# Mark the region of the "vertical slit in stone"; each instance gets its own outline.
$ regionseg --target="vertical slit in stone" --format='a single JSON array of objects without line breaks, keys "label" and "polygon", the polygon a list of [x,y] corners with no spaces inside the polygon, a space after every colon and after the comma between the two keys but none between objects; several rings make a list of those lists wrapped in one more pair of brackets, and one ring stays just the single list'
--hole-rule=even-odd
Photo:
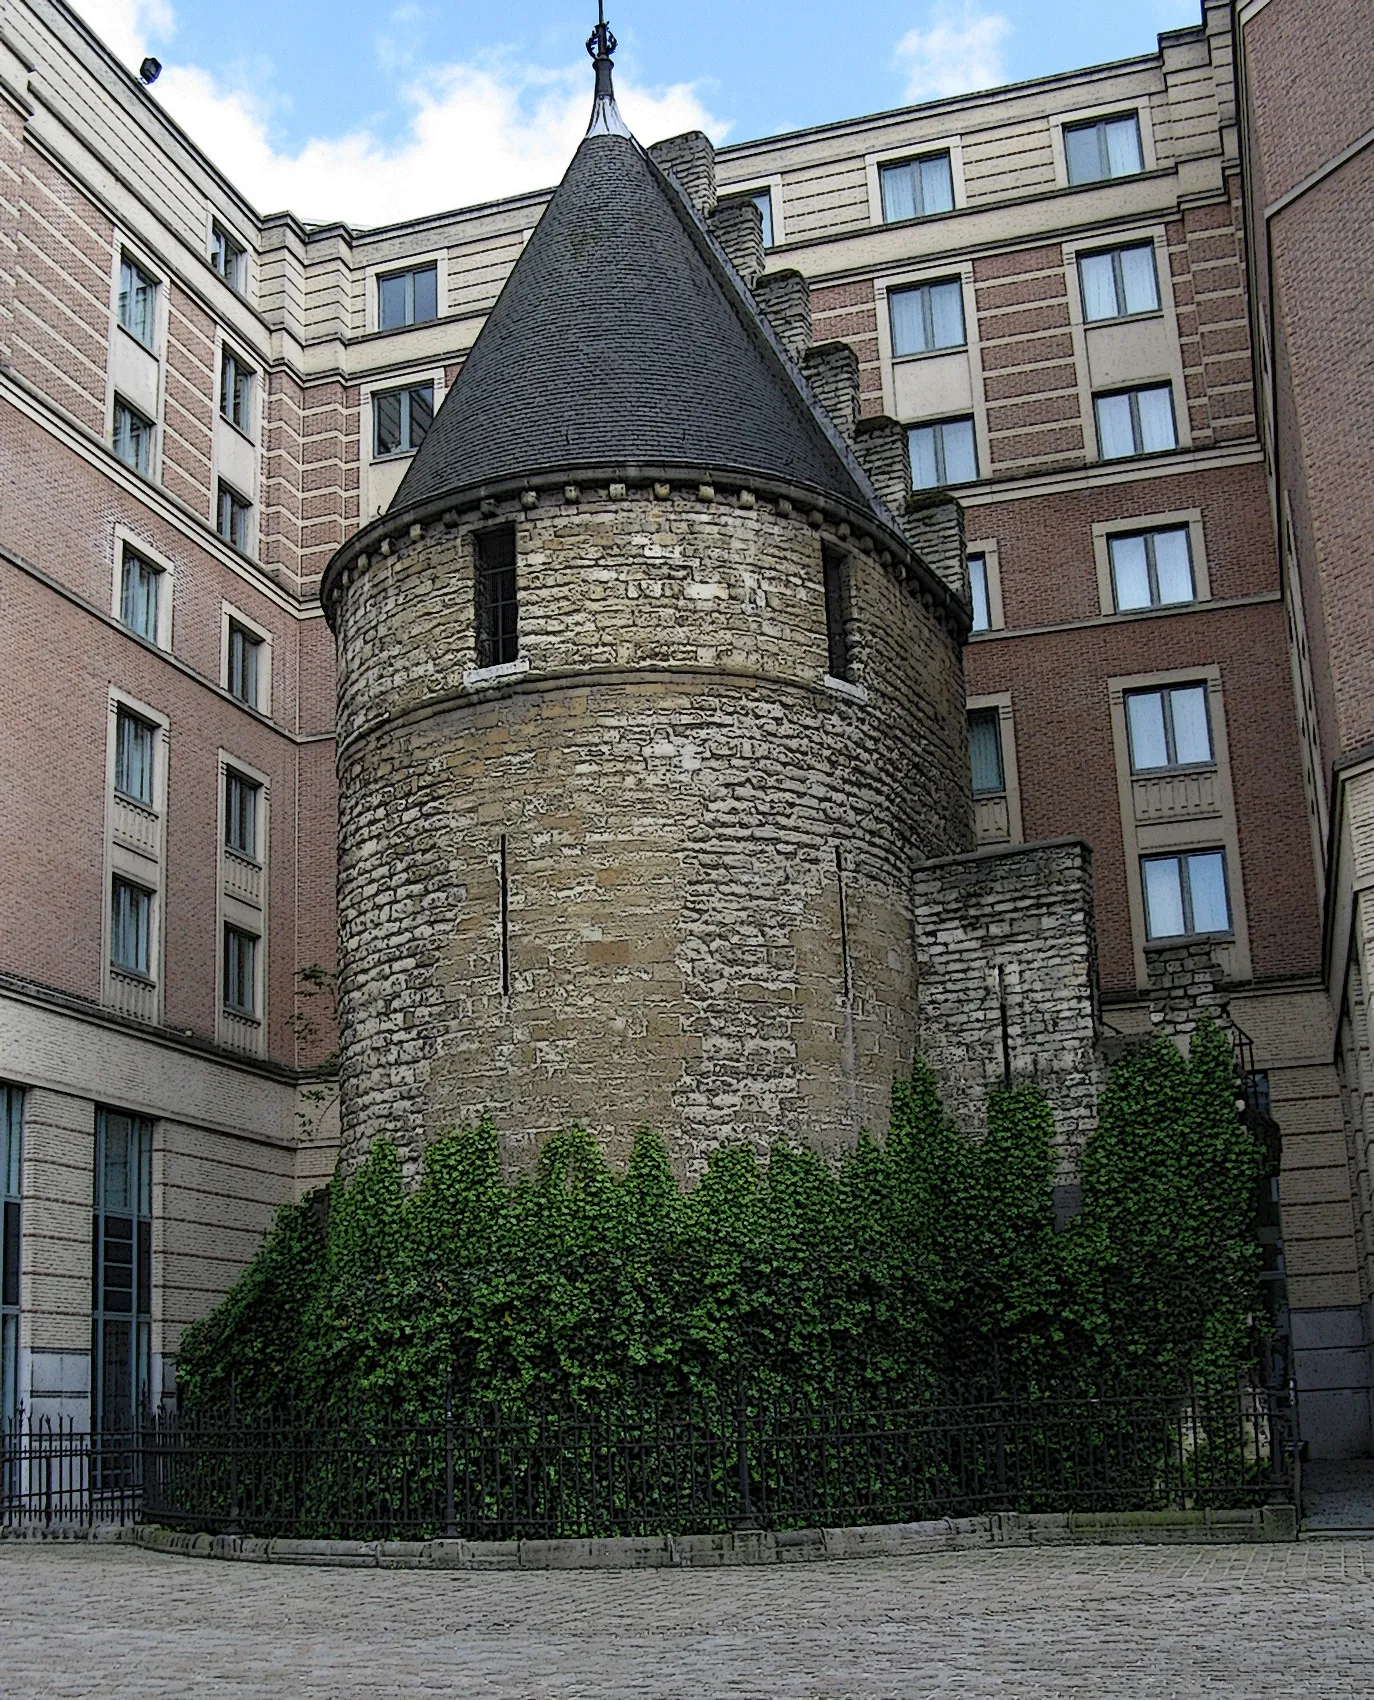
[{"label": "vertical slit in stone", "polygon": [[834,853],[839,899],[840,940],[841,944],[843,987],[843,995],[846,1001],[850,1000],[852,989],[852,982],[847,917],[847,908],[843,866],[840,848],[836,845]]},{"label": "vertical slit in stone", "polygon": [[501,970],[501,989],[503,998],[509,998],[511,991],[508,865],[508,836],[503,833],[500,837],[499,855],[500,889],[499,900],[500,922]]}]

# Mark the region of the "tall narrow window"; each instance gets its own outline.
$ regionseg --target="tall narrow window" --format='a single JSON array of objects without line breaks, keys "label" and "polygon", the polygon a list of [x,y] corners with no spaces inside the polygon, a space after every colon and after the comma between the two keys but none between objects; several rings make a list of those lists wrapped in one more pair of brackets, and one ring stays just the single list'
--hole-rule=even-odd
[{"label": "tall narrow window", "polygon": [[20,1306],[22,1138],[23,1091],[19,1087],[0,1084],[0,1426],[16,1419],[18,1403],[18,1347]]},{"label": "tall narrow window", "polygon": [[150,724],[122,707],[117,710],[116,728],[114,788],[119,795],[147,807],[152,807],[154,799],[154,764],[155,730]]},{"label": "tall narrow window", "polygon": [[126,549],[121,564],[120,620],[129,630],[155,643],[158,639],[159,627],[158,622],[161,570],[153,566],[141,557]]},{"label": "tall narrow window", "polygon": [[111,900],[111,966],[121,972],[151,979],[151,917],[152,895],[148,890],[115,875],[112,881]]},{"label": "tall narrow window", "polygon": [[419,448],[434,419],[434,388],[432,384],[425,384],[373,394],[374,436],[374,458],[413,451]]},{"label": "tall narrow window", "polygon": [[1124,697],[1132,771],[1136,772],[1207,766],[1214,762],[1205,685],[1200,683],[1160,689],[1128,692]]},{"label": "tall narrow window", "polygon": [[987,564],[986,555],[974,553],[968,556],[967,561],[973,617],[972,631],[981,632],[990,629],[991,619]]},{"label": "tall narrow window", "polygon": [[1160,305],[1153,244],[1147,243],[1079,256],[1079,269],[1084,318],[1091,322],[1157,311]]},{"label": "tall narrow window", "polygon": [[1103,460],[1170,450],[1178,446],[1171,385],[1164,384],[1094,397],[1100,455]]},{"label": "tall narrow window", "polygon": [[1063,131],[1068,180],[1072,184],[1080,184],[1138,174],[1144,169],[1137,114],[1131,114],[1068,126]]},{"label": "tall narrow window", "polygon": [[1141,869],[1145,902],[1147,939],[1154,939],[1201,934],[1226,934],[1232,930],[1224,853],[1220,849],[1142,858]]},{"label": "tall narrow window", "polygon": [[908,432],[913,489],[936,488],[976,481],[978,471],[973,422],[969,417],[911,427]]},{"label": "tall narrow window", "polygon": [[117,398],[114,406],[113,445],[114,452],[119,459],[143,476],[148,477],[151,471],[152,437],[154,428],[152,422],[122,400]]},{"label": "tall narrow window", "polygon": [[155,336],[155,312],[157,285],[137,264],[126,256],[121,259],[118,305],[118,321],[121,326],[147,347],[152,347]]},{"label": "tall narrow window", "polygon": [[950,158],[949,153],[943,152],[914,159],[883,165],[879,171],[883,219],[888,223],[950,211],[954,204]]},{"label": "tall narrow window", "polygon": [[902,356],[962,347],[966,342],[966,335],[961,282],[957,278],[895,291],[888,295],[894,356]]},{"label": "tall narrow window", "polygon": [[212,226],[211,254],[210,259],[212,267],[230,287],[240,294],[244,292],[246,277],[246,254],[242,245],[217,223]]},{"label": "tall narrow window", "polygon": [[231,769],[225,771],[225,847],[249,860],[258,861],[258,828],[260,785]]},{"label": "tall narrow window", "polygon": [[823,548],[824,595],[828,651],[827,672],[830,677],[841,680],[849,680],[850,660],[846,619],[848,564],[844,553],[827,547]]},{"label": "tall narrow window", "polygon": [[219,535],[241,553],[247,553],[249,545],[249,518],[252,505],[224,482],[219,485],[217,509],[217,528]]},{"label": "tall narrow window", "polygon": [[256,972],[258,937],[231,925],[226,925],[224,931],[223,998],[225,1008],[235,1014],[256,1018],[257,1010]]},{"label": "tall narrow window", "polygon": [[437,268],[435,264],[392,273],[378,277],[378,326],[384,330],[435,320],[438,316],[437,297]]},{"label": "tall narrow window", "polygon": [[1180,526],[1133,534],[1111,536],[1108,541],[1115,607],[1119,611],[1192,602],[1195,596],[1189,528]]},{"label": "tall narrow window", "polygon": [[475,593],[477,667],[484,668],[515,662],[519,653],[517,576],[514,526],[507,526],[477,534]]},{"label": "tall narrow window", "polygon": [[225,346],[222,356],[220,410],[223,417],[244,433],[249,433],[251,422],[251,400],[253,372],[234,352]]},{"label": "tall narrow window", "polygon": [[761,217],[763,246],[770,249],[775,243],[771,191],[766,188],[752,193],[749,197],[759,208]]},{"label": "tall narrow window", "polygon": [[999,711],[995,708],[972,711],[968,716],[968,728],[972,789],[975,796],[1002,794],[1006,789],[1001,734],[1001,719]]},{"label": "tall narrow window", "polygon": [[152,1199],[152,1123],[145,1119],[103,1109],[97,1113],[93,1233],[92,1355],[93,1359],[92,1420],[106,1431],[128,1429],[147,1406],[151,1397]]},{"label": "tall narrow window", "polygon": [[260,700],[260,661],[264,642],[231,619],[228,629],[228,645],[226,686],[232,696],[252,707],[258,707]]}]

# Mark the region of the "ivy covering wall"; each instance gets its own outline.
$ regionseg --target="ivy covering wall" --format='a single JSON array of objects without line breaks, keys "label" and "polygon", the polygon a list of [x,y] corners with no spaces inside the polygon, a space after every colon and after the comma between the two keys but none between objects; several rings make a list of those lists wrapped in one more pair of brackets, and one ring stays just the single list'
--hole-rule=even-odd
[{"label": "ivy covering wall", "polygon": [[780,1391],[820,1397],[878,1391],[885,1397],[996,1374],[1044,1388],[1137,1379],[1230,1380],[1251,1351],[1258,1308],[1253,1202],[1264,1156],[1239,1116],[1229,1041],[1204,1022],[1186,1059],[1164,1038],[1114,1068],[1081,1163],[1082,1213],[1057,1234],[1053,1214],[1052,1116],[1042,1093],[1025,1085],[991,1095],[986,1136],[972,1139],[950,1124],[925,1066],[895,1088],[886,1138],[867,1137],[836,1167],[799,1145],[779,1144],[762,1165],[747,1148],[720,1147],[694,1190],[680,1191],[658,1138],[643,1133],[623,1174],[613,1174],[592,1137],[577,1130],[547,1141],[535,1177],[507,1181],[490,1123],[442,1137],[428,1149],[421,1185],[405,1190],[395,1147],[380,1141],[350,1180],[335,1180],[326,1213],[311,1201],[283,1209],[261,1250],[222,1306],[183,1336],[177,1377],[189,1405],[222,1404],[232,1383],[240,1409],[363,1401],[432,1416],[451,1389],[459,1406],[549,1397],[603,1400],[647,1383],[666,1393],[744,1371]]}]

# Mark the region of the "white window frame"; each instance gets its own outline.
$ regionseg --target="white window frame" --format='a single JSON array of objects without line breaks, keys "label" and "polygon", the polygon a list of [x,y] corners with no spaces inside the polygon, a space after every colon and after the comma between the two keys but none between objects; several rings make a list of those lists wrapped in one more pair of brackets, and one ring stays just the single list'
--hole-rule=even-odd
[{"label": "white window frame", "polygon": [[[367,266],[363,275],[365,297],[363,319],[367,334],[393,336],[421,332],[451,316],[449,306],[448,249],[440,248],[410,255],[399,254]],[[437,267],[436,294],[437,316],[435,320],[394,327],[382,332],[380,324],[379,278],[399,272],[422,269],[430,265]]]},{"label": "white window frame", "polygon": [[[1122,183],[1133,181],[1157,168],[1151,94],[1146,94],[1052,114],[1049,122],[1056,186],[1086,193],[1094,190],[1111,189]],[[1125,177],[1107,178],[1072,185],[1069,180],[1064,135],[1066,128],[1111,118],[1128,116],[1135,113],[1141,146],[1142,172]]]},{"label": "white window frame", "polygon": [[910,139],[907,143],[864,154],[864,161],[868,195],[870,225],[885,229],[881,192],[880,167],[893,165],[943,152],[949,154],[954,208],[948,213],[925,215],[912,221],[898,221],[904,226],[924,223],[929,219],[952,216],[964,210],[966,202],[962,138],[958,135]]},{"label": "white window frame", "polygon": [[[1211,601],[1211,589],[1202,512],[1199,507],[1093,523],[1092,531],[1101,611],[1103,615],[1126,619],[1182,614],[1199,604]],[[1110,554],[1110,540],[1114,537],[1137,535],[1145,531],[1188,528],[1195,595],[1193,601],[1125,610],[1116,609]]]},{"label": "white window frame", "polygon": [[221,604],[221,624],[220,687],[229,694],[229,653],[231,624],[237,624],[262,644],[258,669],[258,689],[259,701],[255,704],[245,704],[242,699],[230,694],[231,700],[240,706],[254,710],[265,718],[271,718],[273,659],[273,637],[270,631],[241,610],[238,606],[224,600]]},{"label": "white window frame", "polygon": [[126,550],[142,558],[162,574],[158,597],[157,632],[153,641],[159,649],[170,653],[173,647],[175,568],[171,560],[124,525],[116,523],[112,532],[113,550],[111,596],[111,612],[123,630],[138,638],[121,620],[123,563]]}]

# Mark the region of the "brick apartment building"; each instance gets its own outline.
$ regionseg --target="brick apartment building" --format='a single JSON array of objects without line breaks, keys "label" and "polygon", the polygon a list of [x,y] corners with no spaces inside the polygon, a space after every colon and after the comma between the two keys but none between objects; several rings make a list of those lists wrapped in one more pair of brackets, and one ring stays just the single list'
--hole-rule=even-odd
[{"label": "brick apartment building", "polygon": [[[1196,933],[1213,940],[1235,1021],[1252,1038],[1286,1142],[1282,1191],[1290,1304],[1307,1433],[1318,1452],[1367,1451],[1370,1249],[1363,886],[1374,874],[1368,843],[1367,564],[1369,357],[1369,271],[1341,211],[1368,194],[1370,101],[1354,42],[1370,21],[1292,0],[1213,5],[1142,58],[720,150],[714,164],[728,250],[748,284],[801,273],[817,342],[845,342],[859,359],[859,420],[901,422],[917,490],[955,486],[965,514],[975,629],[964,656],[978,837],[989,846],[1080,836],[1093,846],[1103,1018],[1109,1030],[1147,1030],[1152,946]],[[335,930],[334,650],[317,591],[333,552],[387,506],[545,204],[543,192],[364,232],[257,214],[59,0],[3,0],[0,21],[0,561],[11,712],[0,752],[11,875],[0,893],[0,1176],[4,1186],[4,1408],[107,1418],[170,1383],[179,1330],[225,1292],[281,1202],[320,1182],[338,1149],[333,1104],[310,1073],[332,1043],[299,976],[333,961]],[[1349,447],[1341,462],[1313,453],[1336,430]]]}]

